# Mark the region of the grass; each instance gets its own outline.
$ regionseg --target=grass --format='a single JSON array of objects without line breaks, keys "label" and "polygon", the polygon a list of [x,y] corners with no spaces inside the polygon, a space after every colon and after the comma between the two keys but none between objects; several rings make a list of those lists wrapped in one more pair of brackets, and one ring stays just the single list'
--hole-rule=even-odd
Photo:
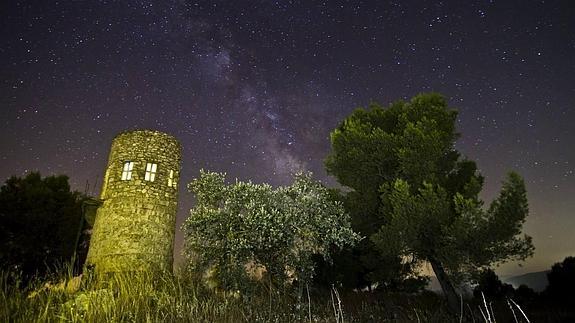
[{"label": "grass", "polygon": [[[319,290],[305,289],[301,298],[292,290],[271,290],[263,285],[250,297],[228,292],[210,290],[202,283],[183,274],[153,275],[145,272],[116,274],[105,280],[85,276],[80,279],[67,274],[54,275],[48,280],[36,280],[23,287],[14,275],[0,272],[0,322],[306,322],[459,322],[461,318],[450,315],[442,298],[432,292],[425,292],[415,295],[392,293],[341,293],[336,289]],[[499,322],[527,322],[522,313],[512,305],[514,312],[506,304],[493,304],[488,301],[483,302],[465,302],[463,321],[494,322],[496,317]]]},{"label": "grass", "polygon": [[85,277],[79,282],[61,276],[54,280],[62,283],[54,283],[35,281],[25,288],[16,284],[10,284],[8,275],[3,274],[0,298],[0,322],[135,322],[152,322],[233,321],[245,315],[237,301],[202,291],[201,285],[181,277],[168,275],[152,275],[140,272],[114,275],[109,280],[99,280],[92,277]]}]

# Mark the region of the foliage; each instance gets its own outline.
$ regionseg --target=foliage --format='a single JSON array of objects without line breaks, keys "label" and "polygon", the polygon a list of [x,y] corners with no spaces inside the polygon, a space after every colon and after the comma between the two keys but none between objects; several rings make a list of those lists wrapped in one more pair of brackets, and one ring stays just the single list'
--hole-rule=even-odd
[{"label": "foliage", "polygon": [[213,274],[218,282],[223,284],[224,288],[240,289],[242,283],[246,281],[246,268],[259,269],[263,268],[277,286],[284,284],[290,275],[301,282],[309,282],[314,272],[313,254],[330,260],[331,246],[341,247],[347,244],[354,244],[360,237],[351,230],[348,217],[340,203],[330,198],[330,192],[320,184],[312,180],[310,174],[297,174],[292,185],[275,189],[269,185],[238,181],[231,185],[226,185],[224,174],[202,171],[200,176],[189,184],[189,190],[196,194],[196,204],[183,226],[185,233],[185,252],[193,269]]},{"label": "foliage", "polygon": [[51,267],[70,260],[74,254],[76,240],[82,215],[81,205],[83,197],[77,192],[71,191],[66,176],[50,176],[42,178],[39,173],[30,173],[24,178],[10,177],[0,189],[0,267],[14,271],[21,271],[25,280],[36,273],[43,274]]},{"label": "foliage", "polygon": [[452,275],[461,274],[475,274],[478,269],[510,259],[520,260],[532,254],[531,238],[525,236],[521,237],[521,225],[527,214],[527,204],[523,182],[518,175],[511,173],[503,187],[499,198],[494,201],[488,211],[484,211],[476,198],[467,199],[458,193],[451,197],[440,185],[434,186],[427,183],[417,192],[413,193],[408,183],[401,179],[396,180],[393,185],[382,186],[382,197],[385,201],[391,219],[372,239],[383,249],[411,255],[418,259],[440,261]]},{"label": "foliage", "polygon": [[[412,263],[402,263],[400,257],[384,254],[374,246],[370,239],[362,239],[358,244],[340,249],[334,249],[333,263],[317,258],[317,275],[314,283],[318,286],[329,287],[333,285],[349,290],[358,289],[366,289],[371,290],[375,288],[388,291],[420,291],[427,285],[427,279],[413,274]],[[364,199],[354,190],[344,195],[338,190],[333,190],[334,199],[342,201],[346,210],[352,217],[352,228],[363,236],[370,236],[380,225],[369,221],[369,216],[377,210],[371,210],[373,203]]]},{"label": "foliage", "polygon": [[556,302],[567,305],[575,306],[575,299],[573,296],[575,292],[575,257],[566,257],[562,262],[554,264],[547,276],[549,284],[545,292],[546,295]]},{"label": "foliage", "polygon": [[372,227],[375,232],[369,235],[374,247],[381,252],[390,256],[403,255],[413,263],[430,262],[454,312],[458,303],[452,283],[468,277],[479,269],[512,259],[524,259],[532,254],[534,249],[529,236],[520,236],[522,224],[528,214],[527,202],[524,184],[519,175],[510,173],[498,198],[493,202],[488,210],[483,210],[483,203],[478,196],[483,184],[483,179],[473,161],[463,159],[454,147],[459,134],[455,132],[456,111],[448,107],[445,99],[439,94],[432,93],[418,95],[408,102],[399,101],[385,108],[373,103],[368,110],[357,109],[331,133],[332,151],[325,162],[329,173],[335,175],[340,183],[352,188],[361,205],[366,205],[367,212],[361,214],[364,227]]},{"label": "foliage", "polygon": [[503,283],[501,281],[493,270],[489,268],[483,271],[479,276],[477,283],[477,285],[474,289],[473,293],[475,297],[480,298],[482,294],[486,297],[491,299],[492,298],[498,299],[502,298],[509,297],[513,298],[514,289],[512,285]]},{"label": "foliage", "polygon": [[[437,168],[437,172],[446,173],[450,165],[457,157],[456,153],[443,154],[443,150],[458,136],[454,132],[455,111],[446,111],[441,105],[444,101],[439,95],[415,97],[410,103],[399,101],[384,109],[376,103],[372,103],[368,110],[357,109],[340,124],[331,134],[332,151],[325,162],[328,173],[334,175],[341,184],[354,189],[346,195],[346,208],[352,216],[353,228],[362,234],[369,237],[376,233],[387,221],[380,195],[381,186],[398,178],[404,178],[416,182],[437,177],[430,170]],[[395,279],[409,277],[413,272],[415,263],[402,262],[403,258],[398,254],[394,255],[387,250],[383,252],[370,239],[366,239],[354,251],[361,260],[363,275],[368,282],[384,285]],[[421,153],[427,157],[421,159]]]}]

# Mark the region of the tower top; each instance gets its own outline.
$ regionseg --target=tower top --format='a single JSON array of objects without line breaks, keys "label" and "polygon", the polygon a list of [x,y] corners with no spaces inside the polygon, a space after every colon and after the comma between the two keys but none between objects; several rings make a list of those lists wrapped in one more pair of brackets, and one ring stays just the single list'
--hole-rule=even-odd
[{"label": "tower top", "polygon": [[179,142],[176,137],[165,132],[157,131],[159,130],[147,129],[133,129],[129,130],[125,130],[117,134],[113,139],[114,140],[121,137],[128,135],[135,135],[140,134],[146,136],[157,136],[162,137],[173,140],[175,142],[180,146],[182,145]]}]

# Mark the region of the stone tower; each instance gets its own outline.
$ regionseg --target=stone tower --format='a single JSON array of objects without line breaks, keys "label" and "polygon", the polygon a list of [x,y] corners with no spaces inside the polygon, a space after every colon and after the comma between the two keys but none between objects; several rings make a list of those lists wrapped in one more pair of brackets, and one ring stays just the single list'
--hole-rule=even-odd
[{"label": "stone tower", "polygon": [[86,263],[100,273],[119,271],[144,270],[161,271],[166,270],[171,271],[173,260],[173,245],[175,230],[175,221],[177,209],[177,186],[180,174],[181,146],[175,138],[167,134],[150,130],[136,130],[120,133],[113,140],[100,197],[102,205],[98,208]]}]

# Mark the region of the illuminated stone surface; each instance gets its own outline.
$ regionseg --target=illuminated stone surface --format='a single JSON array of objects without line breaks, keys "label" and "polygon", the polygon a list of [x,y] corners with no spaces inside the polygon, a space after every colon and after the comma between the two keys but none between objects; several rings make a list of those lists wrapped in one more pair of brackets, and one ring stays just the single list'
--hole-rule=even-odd
[{"label": "illuminated stone surface", "polygon": [[[88,266],[94,266],[96,271],[101,273],[123,270],[136,270],[171,271],[173,260],[173,245],[175,230],[175,220],[177,209],[177,185],[180,173],[181,147],[175,138],[164,133],[148,130],[137,130],[122,133],[114,138],[111,149],[100,198],[103,202],[97,212],[87,260]],[[146,166],[149,162],[158,165],[152,181],[146,181]],[[131,167],[125,166],[127,162],[133,162],[130,177],[123,173]],[[169,179],[171,170],[174,178]]]}]

